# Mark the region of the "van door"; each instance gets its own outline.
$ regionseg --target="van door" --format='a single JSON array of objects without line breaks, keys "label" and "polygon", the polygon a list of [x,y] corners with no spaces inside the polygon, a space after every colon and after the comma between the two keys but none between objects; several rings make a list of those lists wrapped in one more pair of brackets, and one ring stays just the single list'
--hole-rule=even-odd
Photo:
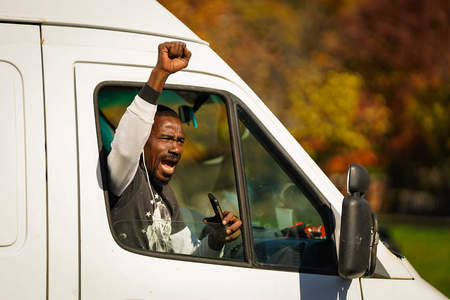
[{"label": "van door", "polygon": [[0,190],[2,191],[0,217],[0,299],[46,299],[46,272],[47,262],[46,239],[46,211],[45,144],[43,98],[40,27],[35,25],[9,24],[0,23],[0,35],[2,39],[0,45],[0,123],[2,144],[0,159]]},{"label": "van door", "polygon": [[[361,299],[359,280],[344,281],[335,274],[315,272],[298,273],[298,269],[271,261],[257,261],[254,250],[248,246],[254,244],[248,234],[220,258],[200,257],[144,251],[130,247],[120,241],[127,239],[126,235],[120,237],[115,231],[115,225],[110,222],[109,209],[112,205],[107,188],[103,163],[118,121],[126,106],[131,101],[150,72],[149,68],[82,62],[75,64],[79,167],[80,205],[80,250],[81,298],[86,299],[250,299],[303,299],[334,298]],[[247,96],[232,83],[218,77],[192,72],[181,71],[169,78],[169,88],[159,101],[167,106],[185,104],[198,108],[198,124],[192,120],[185,128],[185,154],[175,176],[184,179],[171,181],[179,202],[185,206],[184,220],[193,232],[200,236],[203,231],[196,228],[202,217],[208,214],[207,191],[216,191],[223,203],[239,214],[244,222],[250,222],[245,211],[248,206],[242,192],[242,174],[239,175],[239,148],[236,141],[237,119],[235,104],[228,93],[232,93],[241,99]],[[266,241],[262,232],[260,249],[270,251],[271,242]],[[290,193],[292,184],[277,186],[277,192]],[[288,210],[279,209],[279,215],[289,214]],[[283,256],[283,251],[277,251],[278,259]],[[267,190],[267,197],[276,191]],[[230,143],[230,128],[234,133]],[[262,223],[253,227],[260,230]]]}]

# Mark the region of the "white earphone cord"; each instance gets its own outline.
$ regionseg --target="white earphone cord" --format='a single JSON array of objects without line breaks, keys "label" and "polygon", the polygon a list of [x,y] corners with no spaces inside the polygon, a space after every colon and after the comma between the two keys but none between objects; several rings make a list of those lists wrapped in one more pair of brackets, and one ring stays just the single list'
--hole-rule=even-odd
[{"label": "white earphone cord", "polygon": [[154,194],[151,186],[149,177],[148,172],[146,167],[144,151],[142,151],[142,155],[143,159],[144,168],[147,180],[148,186],[149,186],[152,197],[152,206],[156,203]]}]

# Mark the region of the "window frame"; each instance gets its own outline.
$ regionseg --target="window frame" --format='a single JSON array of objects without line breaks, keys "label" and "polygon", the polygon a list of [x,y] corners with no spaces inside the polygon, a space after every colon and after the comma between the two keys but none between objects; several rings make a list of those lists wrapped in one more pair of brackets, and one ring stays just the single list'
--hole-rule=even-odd
[{"label": "window frame", "polygon": [[[210,93],[221,97],[226,108],[231,149],[234,167],[235,184],[241,219],[243,223],[241,228],[242,234],[244,257],[243,261],[238,261],[216,258],[199,257],[190,255],[145,251],[129,247],[120,242],[112,227],[110,211],[110,200],[106,175],[106,155],[101,136],[98,101],[98,93],[104,86],[129,87],[135,87],[139,89],[146,83],[135,81],[103,81],[96,85],[93,95],[94,112],[99,156],[99,165],[103,192],[110,231],[116,243],[122,248],[133,253],[150,257],[230,266],[315,274],[337,275],[337,259],[334,234],[335,222],[331,206],[324,196],[313,184],[306,175],[267,129],[243,102],[229,91],[199,86],[172,84],[165,84],[164,90],[181,90]],[[334,253],[335,270],[331,272],[321,270],[263,264],[256,262],[254,251],[252,226],[245,174],[244,162],[239,131],[239,122],[237,106],[240,106],[257,128],[258,136],[264,139],[264,143],[257,139],[263,147],[283,169],[291,180],[306,191],[306,195],[323,219],[328,241]]]},{"label": "window frame", "polygon": [[[243,230],[242,237],[243,243],[244,257],[243,261],[232,260],[216,258],[201,257],[184,254],[178,254],[146,251],[137,249],[124,245],[120,240],[113,229],[111,221],[110,202],[109,192],[107,188],[108,184],[106,177],[107,164],[106,155],[101,136],[100,122],[99,119],[98,94],[101,89],[106,86],[127,87],[135,87],[139,89],[146,84],[145,82],[127,81],[103,81],[96,85],[93,95],[94,114],[96,129],[98,151],[99,153],[99,163],[102,186],[105,202],[105,207],[108,219],[108,225],[112,236],[116,243],[122,248],[130,252],[141,255],[158,258],[222,265],[251,268],[253,267],[249,258],[249,253],[247,245],[248,241],[248,234]],[[228,128],[230,135],[230,143],[233,160],[235,177],[235,183],[242,223],[247,223],[246,220],[247,213],[242,204],[245,200],[242,196],[242,188],[238,182],[238,178],[240,173],[236,167],[236,148],[233,144],[233,131],[231,128],[231,119],[232,105],[229,97],[226,96],[226,92],[220,90],[196,86],[166,84],[163,89],[170,90],[181,90],[210,93],[215,94],[221,97],[226,108],[228,124]]]},{"label": "window frame", "polygon": [[[333,253],[334,270],[321,270],[305,268],[299,268],[287,266],[281,266],[259,263],[254,256],[252,263],[259,268],[272,270],[295,271],[302,273],[334,275],[338,275],[337,268],[337,253],[334,232],[336,224],[334,215],[331,208],[331,205],[324,196],[306,175],[302,169],[298,167],[296,163],[276,139],[264,125],[253,113],[243,101],[231,94],[229,94],[234,104],[235,122],[238,129],[239,116],[237,106],[240,106],[243,111],[255,126],[257,130],[257,134],[256,139],[267,152],[286,173],[286,174],[297,186],[301,187],[302,191],[317,211],[323,220],[327,238],[326,239]],[[244,178],[246,198],[246,203],[248,206],[249,200],[247,194],[244,162],[242,151],[240,151],[242,162],[241,166]],[[251,225],[251,216],[249,208],[247,217]],[[237,142],[241,150],[242,148],[239,135]],[[252,253],[253,251],[253,235],[252,238]]]}]

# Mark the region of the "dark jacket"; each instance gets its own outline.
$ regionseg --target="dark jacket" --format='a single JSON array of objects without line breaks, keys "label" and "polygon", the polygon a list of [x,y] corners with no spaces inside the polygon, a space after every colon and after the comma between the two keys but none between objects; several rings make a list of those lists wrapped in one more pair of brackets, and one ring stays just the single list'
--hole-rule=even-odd
[{"label": "dark jacket", "polygon": [[[111,219],[113,228],[119,239],[122,243],[135,249],[148,250],[148,242],[146,232],[146,228],[152,224],[153,206],[151,203],[152,197],[145,173],[146,172],[141,161],[133,179],[122,194],[117,200],[111,211]],[[171,234],[175,234],[185,228],[186,226],[182,219],[178,203],[172,189],[167,185],[159,186],[152,183],[152,189],[159,194],[171,213],[172,227]]]}]

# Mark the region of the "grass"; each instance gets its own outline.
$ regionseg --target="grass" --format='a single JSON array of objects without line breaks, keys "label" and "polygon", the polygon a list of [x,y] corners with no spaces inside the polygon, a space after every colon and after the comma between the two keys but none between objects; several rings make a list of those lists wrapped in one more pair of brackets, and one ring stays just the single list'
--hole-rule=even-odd
[{"label": "grass", "polygon": [[422,277],[448,297],[450,297],[450,278],[449,274],[450,268],[450,220],[447,218],[438,218],[410,217],[380,216],[379,219],[380,226],[386,230],[390,236],[393,246],[399,250],[408,260]]}]

